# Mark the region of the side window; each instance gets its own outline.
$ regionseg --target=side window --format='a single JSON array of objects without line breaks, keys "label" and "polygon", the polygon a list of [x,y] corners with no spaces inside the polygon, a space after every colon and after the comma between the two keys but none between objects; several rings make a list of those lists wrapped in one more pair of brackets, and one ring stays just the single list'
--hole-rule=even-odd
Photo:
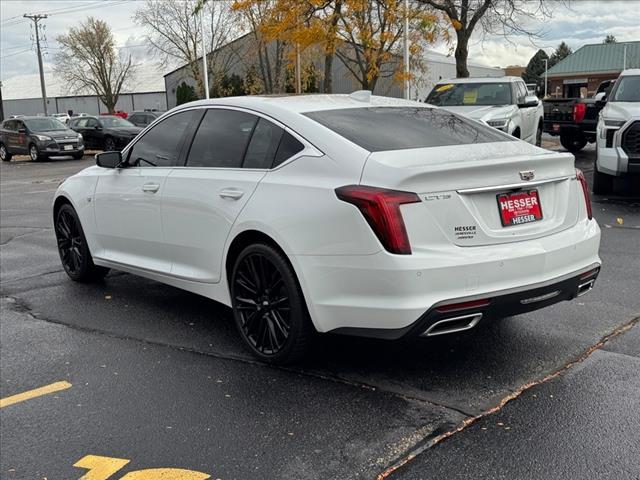
[{"label": "side window", "polygon": [[25,129],[26,131],[26,127],[23,122],[18,120],[18,121],[15,122],[15,130],[18,131],[22,129]]},{"label": "side window", "polygon": [[518,104],[523,103],[527,94],[527,90],[525,84],[521,82],[516,82],[517,90],[517,102]]},{"label": "side window", "polygon": [[304,145],[289,133],[285,131],[280,142],[275,158],[273,165],[273,167],[276,167],[304,149]]},{"label": "side window", "polygon": [[244,158],[243,168],[258,168],[267,169],[272,167],[279,144],[283,135],[283,129],[264,119],[260,118],[255,128]]},{"label": "side window", "polygon": [[97,120],[93,118],[88,118],[90,119],[87,119],[85,124],[84,127],[87,128],[94,128],[98,125],[98,121]]},{"label": "side window", "polygon": [[185,111],[171,116],[167,118],[147,132],[142,138],[135,143],[130,152],[128,158],[129,165],[144,167],[163,166],[171,166],[176,165],[179,158],[183,136],[188,126],[194,115],[194,111]]},{"label": "side window", "polygon": [[15,126],[16,122],[14,120],[10,120],[5,122],[4,121],[3,128],[7,130],[13,131],[17,130]]},{"label": "side window", "polygon": [[238,168],[242,166],[243,158],[250,138],[258,119],[257,117],[251,114],[239,111],[220,109],[208,109],[196,133],[188,155],[187,166],[196,167]]}]

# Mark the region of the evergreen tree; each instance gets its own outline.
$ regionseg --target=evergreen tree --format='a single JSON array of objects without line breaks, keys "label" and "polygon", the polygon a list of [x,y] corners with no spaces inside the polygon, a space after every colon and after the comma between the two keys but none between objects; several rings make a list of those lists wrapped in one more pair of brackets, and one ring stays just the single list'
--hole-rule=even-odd
[{"label": "evergreen tree", "polygon": [[179,105],[193,101],[198,100],[198,97],[195,92],[195,88],[192,86],[187,84],[183,81],[177,88],[176,93],[176,104]]},{"label": "evergreen tree", "polygon": [[536,83],[536,92],[543,96],[544,88],[544,82],[545,60],[549,58],[545,51],[541,49],[536,52],[536,53],[530,60],[522,77],[525,83]]},{"label": "evergreen tree", "polygon": [[608,34],[603,41],[604,44],[610,44],[617,43],[617,40],[615,36],[610,34]]},{"label": "evergreen tree", "polygon": [[573,53],[571,48],[563,41],[562,41],[551,56],[549,60],[549,68],[555,65],[565,58]]}]

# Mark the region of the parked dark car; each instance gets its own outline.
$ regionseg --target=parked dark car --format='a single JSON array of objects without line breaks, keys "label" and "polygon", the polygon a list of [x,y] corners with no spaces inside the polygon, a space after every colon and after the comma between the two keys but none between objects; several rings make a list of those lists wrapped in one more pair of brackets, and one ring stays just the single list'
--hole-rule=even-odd
[{"label": "parked dark car", "polygon": [[0,126],[0,160],[5,161],[10,161],[13,155],[21,155],[28,154],[33,162],[53,156],[71,155],[76,159],[82,158],[85,148],[82,135],[70,129],[58,120],[50,117],[21,117],[5,120]]},{"label": "parked dark car", "polygon": [[157,118],[161,116],[164,112],[154,110],[144,111],[138,111],[132,112],[129,116],[127,120],[139,127],[145,128],[153,122]]},{"label": "parked dark car", "polygon": [[86,148],[99,149],[106,151],[114,151],[122,149],[143,130],[126,120],[114,115],[106,115],[104,116],[85,116],[72,118],[69,122],[69,127],[83,135]]},{"label": "parked dark car", "polygon": [[[596,129],[599,111],[604,107],[605,102],[598,101],[594,98],[570,98],[548,99],[543,101],[544,113],[544,132],[555,136],[559,135],[562,146],[569,151],[574,153],[581,150],[588,142],[592,143],[596,141]],[[610,91],[616,80],[605,80],[598,86],[597,93]]]}]

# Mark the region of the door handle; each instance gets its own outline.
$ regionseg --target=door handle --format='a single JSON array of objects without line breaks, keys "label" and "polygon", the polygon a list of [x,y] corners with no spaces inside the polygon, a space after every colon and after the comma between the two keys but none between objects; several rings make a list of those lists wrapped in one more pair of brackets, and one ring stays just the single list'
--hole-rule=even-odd
[{"label": "door handle", "polygon": [[144,192],[151,193],[155,193],[159,190],[160,186],[159,184],[153,183],[147,183],[142,185],[142,191]]},{"label": "door handle", "polygon": [[233,188],[228,188],[220,190],[219,195],[220,197],[229,199],[236,200],[240,199],[244,194],[245,193],[241,190]]}]

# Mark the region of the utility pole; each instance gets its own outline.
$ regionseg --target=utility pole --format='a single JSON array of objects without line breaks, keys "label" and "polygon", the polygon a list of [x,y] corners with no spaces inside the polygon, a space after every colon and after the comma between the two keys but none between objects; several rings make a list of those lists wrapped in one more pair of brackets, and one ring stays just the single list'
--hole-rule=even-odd
[{"label": "utility pole", "polygon": [[548,80],[547,76],[548,66],[548,59],[544,59],[545,65],[545,69],[544,84],[545,82],[544,89],[544,97],[542,98],[546,99],[547,97],[547,84]]},{"label": "utility pole", "polygon": [[24,14],[23,17],[30,19],[34,22],[35,28],[35,35],[37,51],[40,79],[43,102],[44,115],[47,116],[47,99],[44,76],[41,49],[40,45],[39,28],[38,22],[43,19],[45,19],[49,16],[46,14]]},{"label": "utility pole", "polygon": [[208,99],[210,98],[209,91],[208,71],[207,60],[207,40],[205,36],[204,8],[201,8],[200,13],[200,17],[202,40],[202,46],[203,68],[203,75],[205,94],[205,98]]}]

